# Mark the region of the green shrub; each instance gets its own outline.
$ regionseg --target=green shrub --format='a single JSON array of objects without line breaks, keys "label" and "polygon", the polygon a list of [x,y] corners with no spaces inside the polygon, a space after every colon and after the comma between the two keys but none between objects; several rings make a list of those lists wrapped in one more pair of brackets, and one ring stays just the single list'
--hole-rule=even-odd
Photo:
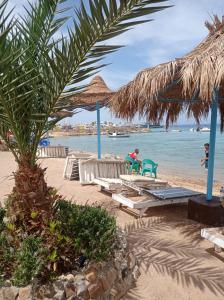
[{"label": "green shrub", "polygon": [[89,206],[86,205],[84,206],[73,204],[63,200],[59,200],[56,205],[56,219],[59,221],[60,225],[61,234],[68,237],[72,240],[75,245],[77,250],[85,256],[90,259],[102,260],[107,258],[113,250],[115,240],[116,230],[116,223],[115,218],[110,216],[106,210],[99,207]]},{"label": "green shrub", "polygon": [[44,251],[42,245],[42,239],[31,235],[26,238],[22,242],[21,246],[16,255],[16,259],[15,270],[12,277],[13,284],[19,286],[25,285],[29,283],[34,277],[38,277],[41,273],[43,269],[44,265],[43,253]]},{"label": "green shrub", "polygon": [[[44,230],[43,230],[40,238],[40,232],[27,233],[26,229],[18,223],[12,221],[5,224],[3,220],[6,212],[0,208],[0,287],[6,279],[10,279],[14,285],[21,286],[29,284],[33,278],[38,278],[44,280],[53,279],[59,275],[70,271],[80,267],[85,258],[96,260],[106,260],[113,252],[116,239],[116,225],[115,218],[110,216],[107,211],[99,207],[75,205],[64,200],[58,200],[55,205],[54,218],[45,224]],[[32,217],[34,223],[37,216],[33,213]]]},{"label": "green shrub", "polygon": [[3,208],[0,207],[0,232],[3,231],[4,227],[5,229],[5,224],[4,224],[3,220],[5,216],[6,212]]},{"label": "green shrub", "polygon": [[5,277],[10,277],[11,274],[11,270],[14,258],[14,250],[11,246],[7,238],[7,236],[5,233],[1,232],[0,235],[0,287],[4,282]]}]

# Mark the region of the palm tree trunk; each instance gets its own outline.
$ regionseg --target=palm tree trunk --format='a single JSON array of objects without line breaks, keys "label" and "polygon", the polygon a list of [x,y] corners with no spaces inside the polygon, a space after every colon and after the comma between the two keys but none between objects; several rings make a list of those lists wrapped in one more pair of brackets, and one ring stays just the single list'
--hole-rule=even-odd
[{"label": "palm tree trunk", "polygon": [[13,190],[11,201],[10,209],[12,209],[11,213],[12,213],[16,220],[21,222],[25,225],[28,225],[30,222],[33,223],[33,216],[35,216],[35,222],[37,219],[39,224],[43,223],[52,218],[54,198],[55,198],[54,193],[52,193],[52,188],[48,187],[44,177],[46,169],[42,169],[38,164],[31,165],[29,157],[20,159],[18,166],[18,170],[14,173],[15,183]]}]

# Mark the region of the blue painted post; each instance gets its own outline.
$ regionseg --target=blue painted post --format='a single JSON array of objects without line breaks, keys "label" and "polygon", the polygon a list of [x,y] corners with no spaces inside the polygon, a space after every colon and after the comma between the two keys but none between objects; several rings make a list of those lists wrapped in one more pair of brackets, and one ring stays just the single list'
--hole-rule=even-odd
[{"label": "blue painted post", "polygon": [[100,104],[97,100],[96,104],[97,116],[97,135],[98,151],[98,159],[101,159],[101,132],[100,117]]},{"label": "blue painted post", "polygon": [[215,89],[213,93],[213,96],[211,110],[211,120],[210,133],[209,152],[208,168],[207,187],[207,198],[205,198],[209,201],[212,200],[213,181],[214,173],[214,167],[215,149],[216,137],[217,117],[217,113],[218,103],[219,93],[217,89]]}]

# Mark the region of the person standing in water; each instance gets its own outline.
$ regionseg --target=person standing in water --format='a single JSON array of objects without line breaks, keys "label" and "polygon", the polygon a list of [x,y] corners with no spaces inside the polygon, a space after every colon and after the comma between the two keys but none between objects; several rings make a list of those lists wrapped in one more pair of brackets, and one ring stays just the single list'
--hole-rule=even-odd
[{"label": "person standing in water", "polygon": [[205,143],[204,145],[205,153],[205,157],[201,159],[201,166],[202,166],[204,165],[206,169],[208,169],[208,165],[209,153],[209,143]]}]

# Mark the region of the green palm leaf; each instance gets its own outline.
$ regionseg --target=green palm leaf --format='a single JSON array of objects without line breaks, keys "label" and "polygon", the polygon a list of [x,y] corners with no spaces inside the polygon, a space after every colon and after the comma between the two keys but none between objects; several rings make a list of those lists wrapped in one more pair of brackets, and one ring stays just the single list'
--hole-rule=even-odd
[{"label": "green palm leaf", "polygon": [[[104,42],[125,32],[134,26],[150,21],[149,19],[135,19],[159,11],[169,6],[156,6],[165,0],[109,0],[81,1],[80,6],[76,8],[74,16],[67,16],[69,9],[67,0],[39,0],[34,3],[28,2],[24,15],[14,20],[12,11],[6,15],[7,0],[4,0],[0,5],[0,134],[12,151],[18,162],[25,157],[29,157],[31,165],[35,164],[36,152],[40,138],[47,130],[57,123],[59,119],[55,117],[49,118],[68,105],[67,98],[83,90],[82,81],[88,78],[105,66],[100,62],[105,56],[118,50],[122,45],[111,45]],[[9,129],[14,133],[15,143],[10,143],[8,136]],[[60,32],[65,30],[66,22],[70,19],[71,25],[64,36]]]}]

